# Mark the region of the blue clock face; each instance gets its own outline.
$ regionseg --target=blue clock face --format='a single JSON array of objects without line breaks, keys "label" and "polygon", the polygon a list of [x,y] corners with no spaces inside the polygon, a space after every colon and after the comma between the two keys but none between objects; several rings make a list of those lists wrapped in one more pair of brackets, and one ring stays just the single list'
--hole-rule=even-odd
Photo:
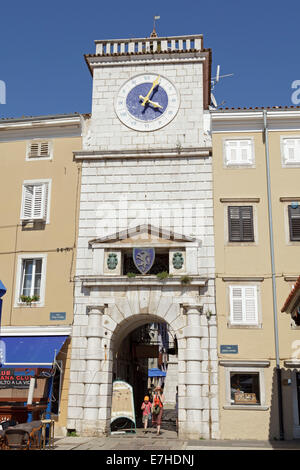
[{"label": "blue clock face", "polygon": [[142,97],[146,97],[150,90],[151,90],[152,84],[151,82],[147,83],[148,82],[137,85],[128,93],[126,100],[126,105],[129,113],[137,119],[144,121],[151,121],[155,119],[160,118],[167,108],[168,104],[168,96],[165,90],[159,84],[154,88],[150,95],[149,100],[144,106],[142,105],[143,101]]},{"label": "blue clock face", "polygon": [[121,122],[128,127],[134,130],[144,132],[153,131],[161,128],[170,123],[175,117],[179,108],[179,95],[174,85],[167,78],[157,74],[151,73],[144,73],[131,78],[124,83],[119,90],[115,98],[115,110],[118,117]]}]

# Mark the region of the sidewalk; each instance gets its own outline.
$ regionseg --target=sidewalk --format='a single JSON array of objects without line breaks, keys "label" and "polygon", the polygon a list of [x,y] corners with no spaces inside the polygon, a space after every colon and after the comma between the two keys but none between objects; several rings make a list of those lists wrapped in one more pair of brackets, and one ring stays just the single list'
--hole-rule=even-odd
[{"label": "sidewalk", "polygon": [[116,450],[149,451],[169,451],[181,450],[183,451],[210,450],[300,450],[300,440],[288,441],[254,441],[208,440],[184,440],[178,439],[177,435],[174,431],[163,430],[161,436],[156,436],[156,432],[152,430],[145,435],[140,428],[136,434],[124,434],[126,435],[117,434],[106,437],[67,437],[55,439],[55,446],[54,450],[99,450],[112,451]]}]

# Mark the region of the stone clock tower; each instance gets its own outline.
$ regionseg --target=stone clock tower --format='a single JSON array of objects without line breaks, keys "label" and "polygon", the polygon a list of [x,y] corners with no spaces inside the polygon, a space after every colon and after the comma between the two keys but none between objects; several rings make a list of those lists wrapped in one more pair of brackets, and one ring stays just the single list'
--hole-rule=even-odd
[{"label": "stone clock tower", "polygon": [[[83,435],[100,435],[109,433],[115,410],[112,396],[113,382],[120,379],[132,384],[135,397],[145,393],[137,355],[132,356],[132,334],[144,325],[155,324],[165,325],[173,347],[166,350],[167,362],[165,385],[166,410],[175,405],[175,390],[178,385],[178,408],[179,436],[189,438],[217,438],[219,433],[217,358],[217,339],[214,290],[214,249],[211,148],[209,122],[211,50],[203,48],[203,35],[177,37],[107,40],[96,41],[96,54],[84,56],[93,78],[92,116],[86,119],[83,150],[74,152],[74,159],[82,163],[81,196],[78,235],[68,419],[68,427]],[[136,406],[136,414],[140,413],[140,407]]]}]

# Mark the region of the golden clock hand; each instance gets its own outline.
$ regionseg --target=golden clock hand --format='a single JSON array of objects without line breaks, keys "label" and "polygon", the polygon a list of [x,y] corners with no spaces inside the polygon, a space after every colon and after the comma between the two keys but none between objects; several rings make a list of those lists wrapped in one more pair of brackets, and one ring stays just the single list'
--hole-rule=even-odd
[{"label": "golden clock hand", "polygon": [[156,108],[162,108],[164,107],[159,104],[159,103],[151,101],[152,100],[148,100],[148,103],[155,107]]},{"label": "golden clock hand", "polygon": [[158,85],[160,77],[159,75],[154,81],[151,88],[141,104],[142,106],[146,106],[145,105],[149,100],[149,98],[154,88]]},{"label": "golden clock hand", "polygon": [[[163,108],[163,106],[162,106],[157,102],[151,101],[153,100],[148,99],[146,104],[148,103],[152,105],[157,108]],[[146,100],[144,99],[146,98],[141,95],[139,95],[139,99],[142,100]]]}]

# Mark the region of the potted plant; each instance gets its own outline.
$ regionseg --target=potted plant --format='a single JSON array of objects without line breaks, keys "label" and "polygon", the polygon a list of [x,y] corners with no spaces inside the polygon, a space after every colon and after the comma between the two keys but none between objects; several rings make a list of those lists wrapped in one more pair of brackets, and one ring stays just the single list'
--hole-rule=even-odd
[{"label": "potted plant", "polygon": [[21,302],[28,304],[31,304],[33,302],[38,302],[40,299],[41,298],[37,295],[29,296],[21,295],[20,298]]}]

